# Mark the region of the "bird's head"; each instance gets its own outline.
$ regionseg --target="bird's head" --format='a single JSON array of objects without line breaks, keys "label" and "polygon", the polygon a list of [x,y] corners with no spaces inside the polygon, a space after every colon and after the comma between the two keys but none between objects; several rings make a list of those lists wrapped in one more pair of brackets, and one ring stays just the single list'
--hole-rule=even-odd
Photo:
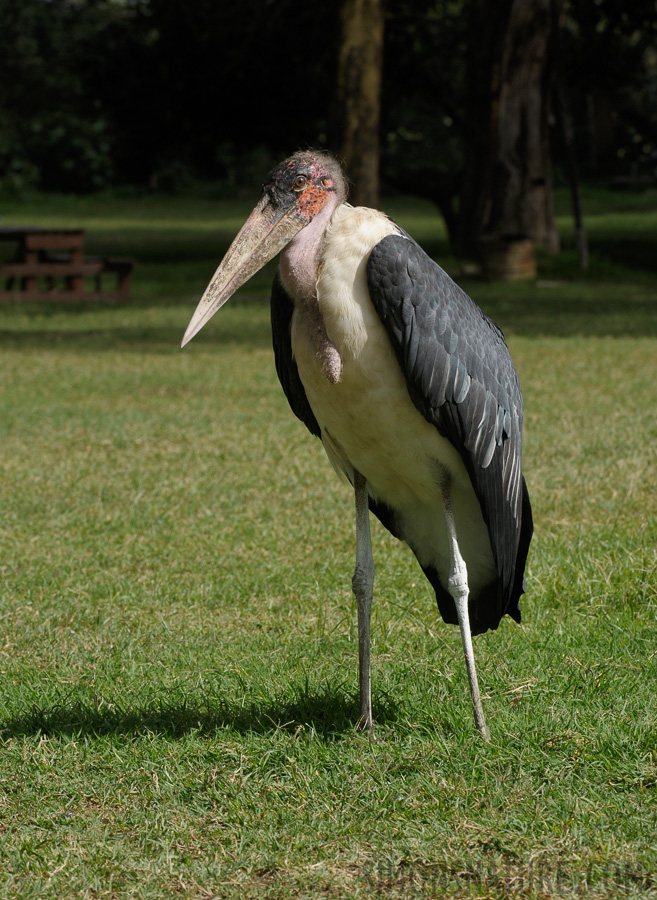
[{"label": "bird's head", "polygon": [[304,228],[312,222],[324,211],[329,214],[346,199],[346,183],[339,164],[329,155],[311,151],[303,151],[295,154],[278,165],[270,172],[263,186],[260,200],[230,246],[192,316],[182,341],[182,347],[195,336],[221,306],[251,277],[277,254]]}]

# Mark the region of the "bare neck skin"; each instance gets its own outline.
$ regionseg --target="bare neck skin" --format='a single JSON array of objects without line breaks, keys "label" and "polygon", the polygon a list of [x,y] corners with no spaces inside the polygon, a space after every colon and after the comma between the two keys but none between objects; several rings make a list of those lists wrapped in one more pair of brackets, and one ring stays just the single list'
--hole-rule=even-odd
[{"label": "bare neck skin", "polygon": [[302,318],[303,326],[314,347],[317,360],[325,377],[334,384],[340,380],[342,369],[342,362],[339,352],[328,337],[317,299],[317,282],[326,229],[339,202],[337,196],[331,195],[326,204],[309,225],[304,228],[290,241],[281,254],[280,261],[280,273],[284,288],[293,299],[296,311]]}]

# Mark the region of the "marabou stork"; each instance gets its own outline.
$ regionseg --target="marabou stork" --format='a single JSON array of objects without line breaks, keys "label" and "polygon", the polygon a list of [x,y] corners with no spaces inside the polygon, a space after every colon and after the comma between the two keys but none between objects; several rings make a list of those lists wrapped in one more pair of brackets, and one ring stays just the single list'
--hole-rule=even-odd
[{"label": "marabou stork", "polygon": [[369,527],[369,508],[392,534],[409,545],[433,588],[443,620],[460,627],[477,729],[488,738],[477,681],[471,635],[497,628],[503,614],[520,621],[519,599],[524,590],[524,569],[533,529],[531,507],[521,465],[523,403],[519,380],[501,331],[408,234],[382,212],[346,204],[346,182],[339,164],[328,155],[311,151],[297,153],[276,166],[267,177],[260,200],[234,240],[201,299],[184,336],[183,347],[239,287],[282,250],[271,296],[271,320],[277,373],[292,411],[322,443],[332,465],[354,485],[356,513],[356,566],[352,584],[358,612],[360,706],[359,726],[371,732],[370,622],[374,569]]}]

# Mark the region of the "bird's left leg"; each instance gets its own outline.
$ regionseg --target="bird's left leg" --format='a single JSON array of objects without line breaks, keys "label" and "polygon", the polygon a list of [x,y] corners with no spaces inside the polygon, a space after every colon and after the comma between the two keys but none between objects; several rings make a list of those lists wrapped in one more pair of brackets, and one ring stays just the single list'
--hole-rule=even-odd
[{"label": "bird's left leg", "polygon": [[485,722],[476,672],[468,608],[469,590],[466,564],[460,551],[457,538],[449,479],[446,475],[441,484],[441,488],[445,514],[450,552],[451,568],[448,584],[449,591],[455,603],[464,652],[476,726],[485,740],[489,739],[488,730]]},{"label": "bird's left leg", "polygon": [[370,662],[370,623],[373,592],[374,569],[369,522],[369,504],[366,480],[359,472],[354,471],[354,481],[356,516],[356,565],[352,581],[353,590],[357,603],[358,621],[359,657],[360,714],[358,728],[373,733]]}]

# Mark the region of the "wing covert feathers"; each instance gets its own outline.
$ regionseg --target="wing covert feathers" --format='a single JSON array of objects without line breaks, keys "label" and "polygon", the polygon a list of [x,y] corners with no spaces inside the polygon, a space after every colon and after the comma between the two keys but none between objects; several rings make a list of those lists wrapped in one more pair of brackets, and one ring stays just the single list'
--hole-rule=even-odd
[{"label": "wing covert feathers", "polygon": [[372,249],[367,271],[371,300],[391,340],[412,400],[425,419],[453,444],[463,459],[487,525],[502,590],[502,608],[485,627],[495,627],[505,611],[520,621],[518,599],[523,590],[523,573],[532,530],[531,509],[521,466],[523,405],[519,381],[502,332],[423,250],[405,235],[389,235]]}]

